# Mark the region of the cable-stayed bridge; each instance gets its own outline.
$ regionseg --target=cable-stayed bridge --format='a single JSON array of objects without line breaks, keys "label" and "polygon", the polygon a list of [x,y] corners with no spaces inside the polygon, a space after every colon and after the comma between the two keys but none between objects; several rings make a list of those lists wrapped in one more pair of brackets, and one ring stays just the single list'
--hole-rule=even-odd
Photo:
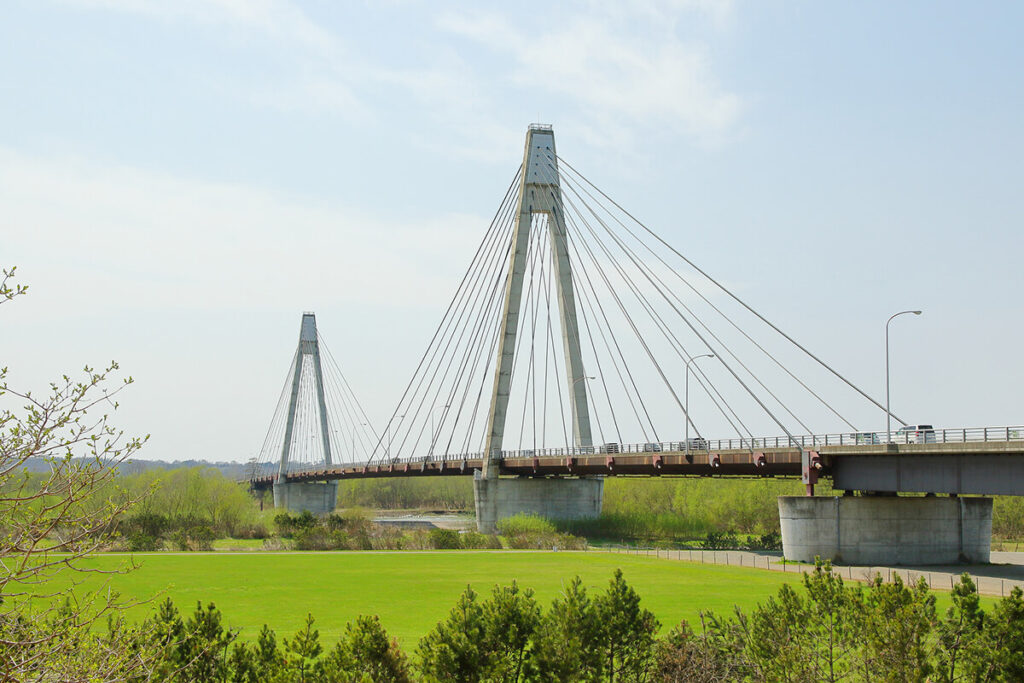
[{"label": "cable-stayed bridge", "polygon": [[[870,493],[1024,493],[1024,445],[1018,428],[936,429],[906,422],[747,301],[631,214],[557,153],[552,128],[534,124],[527,132],[524,158],[391,416],[375,430],[332,357],[324,364],[312,314],[304,316],[298,348],[252,479],[254,489],[273,488],[277,505],[333,510],[336,479],[377,476],[474,475],[479,525],[488,530],[501,517],[523,510],[555,517],[592,516],[600,512],[603,475],[667,475],[802,476],[811,497],[817,476],[831,476],[837,488]],[[805,510],[796,527],[819,527],[821,511]],[[888,416],[897,424],[892,432],[867,429]],[[957,525],[963,529],[967,505],[960,500]],[[949,501],[929,504],[948,517]],[[857,496],[853,504],[863,507],[870,496]],[[956,552],[966,555],[962,533]]]}]

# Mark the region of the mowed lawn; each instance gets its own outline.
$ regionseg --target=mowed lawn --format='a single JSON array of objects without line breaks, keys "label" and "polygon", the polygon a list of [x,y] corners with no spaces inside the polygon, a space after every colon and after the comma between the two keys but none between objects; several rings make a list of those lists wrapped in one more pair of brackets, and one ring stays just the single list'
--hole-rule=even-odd
[{"label": "mowed lawn", "polygon": [[[701,609],[729,613],[736,604],[747,610],[776,592],[782,583],[799,581],[799,576],[746,568],[705,565],[646,557],[587,552],[437,551],[431,552],[247,553],[135,554],[136,569],[126,574],[109,576],[112,586],[123,598],[144,599],[157,595],[172,598],[182,612],[193,612],[197,601],[216,603],[232,628],[240,628],[242,639],[253,639],[263,624],[268,624],[280,635],[291,636],[303,623],[308,612],[314,615],[324,643],[334,642],[346,624],[360,614],[377,614],[390,634],[398,638],[403,647],[410,647],[450,611],[467,584],[484,596],[497,584],[509,585],[513,580],[534,590],[540,603],[546,608],[572,577],[579,575],[591,592],[605,589],[615,568],[621,568],[628,583],[638,591],[646,608],[652,610],[666,631],[683,619],[696,620]],[[109,570],[125,563],[126,556],[104,555],[88,560],[86,566]],[[154,603],[133,607],[131,616],[142,618],[153,609]],[[88,575],[87,585],[104,580],[101,575]]]}]

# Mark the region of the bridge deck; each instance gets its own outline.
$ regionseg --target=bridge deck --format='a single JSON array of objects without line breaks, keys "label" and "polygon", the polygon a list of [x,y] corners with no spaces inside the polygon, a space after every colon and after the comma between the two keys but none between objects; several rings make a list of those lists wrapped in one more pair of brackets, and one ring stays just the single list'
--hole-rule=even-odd
[{"label": "bridge deck", "polygon": [[[793,447],[782,448],[701,450],[687,454],[680,450],[662,452],[589,454],[564,456],[511,454],[502,460],[501,474],[538,477],[551,476],[801,476],[801,451]],[[912,479],[906,476],[893,480],[889,472],[901,460],[919,467],[945,468],[954,467],[961,471],[972,462],[991,470],[989,459],[995,456],[1017,456],[1013,460],[1024,464],[1024,439],[1006,441],[945,443],[844,445],[822,446],[811,454],[820,455],[822,466],[820,477],[837,476],[836,485],[857,484],[847,488],[870,490],[933,491],[931,479],[923,479],[929,487],[908,488]],[[483,457],[425,458],[389,464],[349,464],[287,473],[287,482],[302,482],[391,477],[468,476],[484,468]],[[1001,470],[1002,481],[998,491],[1022,489],[1015,461],[1012,473]],[[269,475],[252,479],[251,485],[254,490],[270,489],[277,477]],[[884,476],[850,477],[852,471]],[[936,489],[944,492],[949,485]],[[903,456],[895,462],[893,456]]]},{"label": "bridge deck", "polygon": [[[735,476],[799,476],[801,459],[799,448],[771,448],[754,451],[747,449],[722,450],[713,452],[695,451],[690,453],[691,462],[683,451],[616,454],[596,454],[565,456],[507,457],[502,460],[501,473],[506,475],[539,476],[622,475],[647,476],[678,475],[707,476],[719,474]],[[410,462],[373,465],[346,465],[289,473],[285,480],[292,482],[407,476],[465,476],[483,468],[483,458],[478,457],[452,460],[426,458]],[[262,489],[272,486],[275,476],[267,476],[252,479],[253,489]]]}]

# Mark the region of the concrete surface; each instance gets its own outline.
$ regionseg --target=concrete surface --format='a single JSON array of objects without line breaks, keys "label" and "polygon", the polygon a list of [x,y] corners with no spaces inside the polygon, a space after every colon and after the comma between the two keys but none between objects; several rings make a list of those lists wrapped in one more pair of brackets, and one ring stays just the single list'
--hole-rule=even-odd
[{"label": "concrete surface", "polygon": [[793,496],[778,498],[784,555],[787,560],[813,562],[815,557],[851,565],[943,565],[967,562],[986,563],[990,561],[992,498],[907,497],[883,496],[804,497]]},{"label": "concrete surface", "polygon": [[300,513],[306,509],[315,515],[325,515],[334,511],[336,505],[338,482],[275,482],[273,488],[274,508],[285,508],[291,512]]},{"label": "concrete surface", "polygon": [[474,494],[478,529],[485,533],[495,533],[497,521],[521,513],[534,514],[551,519],[585,519],[600,516],[603,497],[603,478],[483,478],[478,475],[474,479]]}]

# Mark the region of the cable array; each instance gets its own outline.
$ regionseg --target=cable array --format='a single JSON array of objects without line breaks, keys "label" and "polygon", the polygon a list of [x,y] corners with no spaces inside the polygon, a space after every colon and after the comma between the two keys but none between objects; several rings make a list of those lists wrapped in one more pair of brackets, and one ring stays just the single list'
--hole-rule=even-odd
[{"label": "cable array", "polygon": [[[521,452],[578,451],[570,402],[576,383],[584,381],[594,445],[610,453],[621,443],[660,443],[678,447],[686,432],[699,444],[706,435],[752,441],[754,437],[813,433],[810,424],[839,423],[850,430],[880,404],[634,217],[561,157],[551,154],[532,170],[543,178],[529,187],[549,194],[550,203],[562,214],[529,213],[525,266],[502,449]],[[502,333],[523,168],[519,168],[412,377],[368,459],[378,463],[479,454],[485,447],[497,362],[498,340]],[[569,376],[555,252],[568,254],[584,375]]]},{"label": "cable array", "polygon": [[293,357],[268,430],[259,455],[253,464],[255,474],[277,474],[282,459],[288,427],[296,365],[301,363],[298,386],[295,395],[286,471],[296,471],[320,466],[368,461],[379,440],[370,420],[322,336],[317,333],[325,419],[321,415],[320,393],[317,386],[316,356],[312,353],[302,353],[302,342]]}]

